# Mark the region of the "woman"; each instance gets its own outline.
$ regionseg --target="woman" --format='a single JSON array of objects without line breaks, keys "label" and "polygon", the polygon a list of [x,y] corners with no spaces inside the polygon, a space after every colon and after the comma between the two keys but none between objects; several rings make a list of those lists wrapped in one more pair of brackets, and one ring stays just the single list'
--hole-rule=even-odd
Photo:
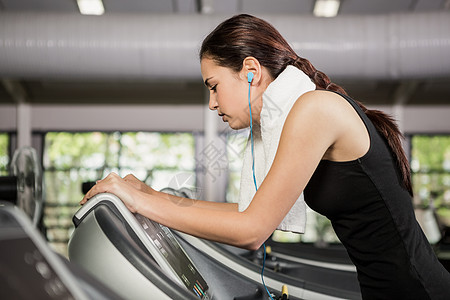
[{"label": "woman", "polygon": [[[357,268],[363,299],[450,299],[450,275],[438,261],[415,218],[412,206],[412,192],[408,162],[402,149],[399,130],[389,117],[378,111],[367,110],[363,105],[349,98],[343,89],[330,81],[325,74],[315,69],[309,61],[298,56],[276,29],[263,20],[247,15],[238,15],[222,23],[204,40],[200,53],[202,77],[210,91],[210,109],[215,110],[231,128],[238,129],[260,124],[265,95],[274,85],[286,89],[295,88],[296,84],[284,84],[291,79],[292,73],[300,85],[303,77],[315,84],[316,90],[303,92],[295,100],[284,123],[274,161],[248,207],[240,213],[237,204],[208,202],[174,197],[151,189],[131,175],[121,178],[115,174],[110,174],[91,189],[81,203],[98,193],[107,192],[116,194],[132,212],[137,212],[167,226],[199,237],[250,249],[258,249],[289,212],[303,191],[308,206],[331,219],[336,233],[344,245]],[[252,81],[247,77],[250,72],[254,75]],[[247,111],[251,101],[251,117]]]}]

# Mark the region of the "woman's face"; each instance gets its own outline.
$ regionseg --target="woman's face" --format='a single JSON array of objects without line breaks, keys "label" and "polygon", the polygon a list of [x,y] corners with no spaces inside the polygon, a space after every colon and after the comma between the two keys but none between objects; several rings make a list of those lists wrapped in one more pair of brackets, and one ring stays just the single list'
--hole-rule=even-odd
[{"label": "woman's face", "polygon": [[[250,124],[250,120],[248,102],[248,84],[247,79],[244,74],[234,72],[228,68],[219,66],[212,60],[208,58],[203,58],[201,61],[201,73],[206,86],[210,91],[209,108],[212,110],[217,110],[218,113],[222,118],[224,122],[228,122],[229,126],[234,129],[240,129],[248,127]],[[253,109],[253,104],[252,107],[252,114],[256,113]]]}]

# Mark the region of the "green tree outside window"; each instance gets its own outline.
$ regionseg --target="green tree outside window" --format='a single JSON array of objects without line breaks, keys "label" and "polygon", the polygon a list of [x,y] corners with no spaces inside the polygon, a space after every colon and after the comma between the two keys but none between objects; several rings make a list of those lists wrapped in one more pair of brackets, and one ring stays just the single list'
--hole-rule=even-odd
[{"label": "green tree outside window", "polygon": [[0,176],[5,176],[9,174],[8,170],[9,158],[8,152],[9,144],[9,138],[8,134],[4,133],[1,133],[0,136]]},{"label": "green tree outside window", "polygon": [[414,135],[411,139],[411,161],[412,179],[414,194],[414,204],[417,209],[434,209],[440,225],[450,226],[450,136],[446,135]]},{"label": "green tree outside window", "polygon": [[45,140],[43,160],[45,197],[46,201],[44,216],[44,223],[47,229],[47,238],[54,249],[62,254],[67,255],[67,242],[73,230],[71,219],[73,215],[79,207],[79,202],[83,196],[81,187],[83,182],[94,181],[102,178],[111,172],[115,172],[122,176],[131,173],[156,189],[163,189],[178,172],[190,173],[195,177],[195,146],[193,134],[187,133],[130,132],[114,132],[110,133],[100,132],[50,132],[45,135]]}]

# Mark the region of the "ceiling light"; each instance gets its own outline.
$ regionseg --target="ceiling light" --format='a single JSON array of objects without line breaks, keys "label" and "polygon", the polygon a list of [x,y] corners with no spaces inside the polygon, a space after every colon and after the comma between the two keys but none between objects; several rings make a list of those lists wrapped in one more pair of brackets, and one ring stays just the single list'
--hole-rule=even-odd
[{"label": "ceiling light", "polygon": [[313,12],[314,15],[318,17],[334,17],[337,15],[339,8],[340,4],[340,0],[316,0]]},{"label": "ceiling light", "polygon": [[105,12],[102,0],[77,0],[77,3],[81,14],[86,15],[101,15]]},{"label": "ceiling light", "polygon": [[206,14],[212,14],[214,11],[214,5],[213,0],[202,0],[204,1],[199,1],[201,4],[201,13]]}]

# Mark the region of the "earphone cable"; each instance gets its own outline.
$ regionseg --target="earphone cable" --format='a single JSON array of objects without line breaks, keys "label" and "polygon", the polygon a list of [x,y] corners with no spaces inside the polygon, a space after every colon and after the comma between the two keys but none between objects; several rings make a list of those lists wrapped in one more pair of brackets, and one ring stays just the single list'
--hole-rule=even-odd
[{"label": "earphone cable", "polygon": [[[250,92],[251,86],[251,82],[249,82],[248,98],[250,117],[250,131],[251,143],[252,163],[252,169],[253,179],[256,192],[258,190],[255,173],[255,163],[254,146],[252,121],[251,102],[251,96]],[[265,284],[264,277],[264,273],[266,257],[266,248],[265,243],[263,243],[263,247],[264,251],[263,256],[263,261],[261,273],[261,277],[262,283],[267,293],[271,300],[274,300]]]}]

